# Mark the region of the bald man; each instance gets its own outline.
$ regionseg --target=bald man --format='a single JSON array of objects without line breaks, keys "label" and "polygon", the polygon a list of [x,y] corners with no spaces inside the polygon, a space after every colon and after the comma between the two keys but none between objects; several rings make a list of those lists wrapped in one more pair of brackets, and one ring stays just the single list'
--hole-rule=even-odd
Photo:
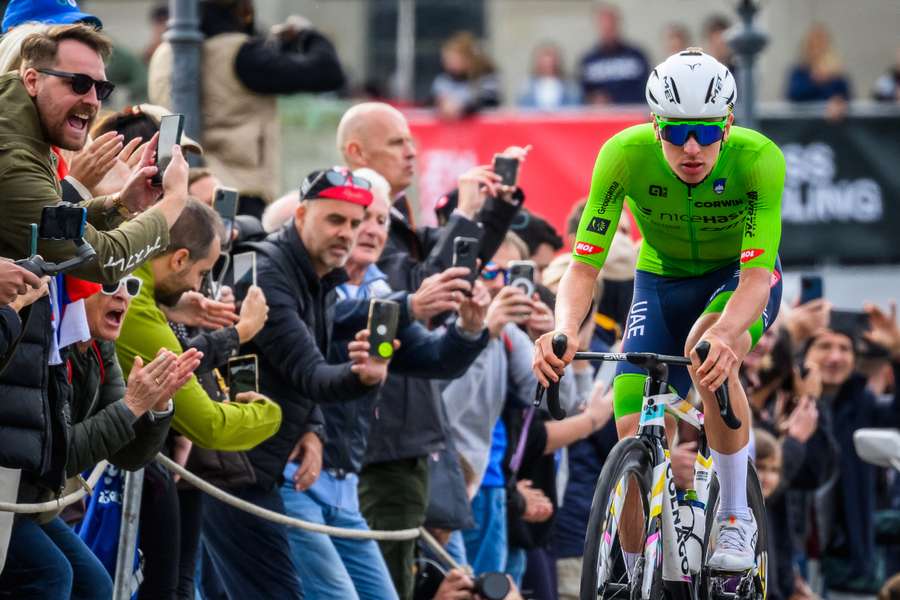
[{"label": "bald man", "polygon": [[412,183],[415,174],[416,148],[405,116],[394,107],[384,103],[368,102],[352,106],[343,116],[337,129],[337,146],[347,166],[353,169],[368,167],[383,175],[390,185],[392,201],[390,236],[378,267],[387,274],[391,286],[395,289],[416,290],[424,278],[451,266],[453,238],[460,236],[480,238],[482,249],[479,256],[490,258],[499,246],[524,197],[519,191],[507,200],[479,195],[463,197],[447,224],[443,228],[415,227],[406,191]]},{"label": "bald man", "polygon": [[[398,110],[386,104],[370,102],[356,105],[346,112],[338,127],[337,144],[347,166],[354,168],[369,167],[383,176],[391,188],[390,234],[377,266],[387,275],[390,287],[396,290],[416,291],[424,278],[451,267],[453,239],[458,236],[481,238],[481,256],[491,257],[502,240],[523,199],[520,191],[503,199],[474,194],[462,194],[459,205],[443,228],[415,228],[410,217],[410,205],[405,194],[415,175],[416,151],[406,118]],[[376,413],[378,417],[372,421],[367,450],[359,482],[360,509],[372,529],[405,529],[424,525],[428,499],[428,455],[444,449],[446,442],[441,401],[428,380],[394,374],[384,384]],[[378,543],[400,598],[405,600],[412,597],[415,541]]]}]

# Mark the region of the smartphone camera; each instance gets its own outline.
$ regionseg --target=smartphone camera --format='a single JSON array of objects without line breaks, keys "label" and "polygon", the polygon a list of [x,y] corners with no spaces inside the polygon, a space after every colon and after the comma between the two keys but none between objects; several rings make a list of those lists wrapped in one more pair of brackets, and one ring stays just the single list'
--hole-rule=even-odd
[{"label": "smartphone camera", "polygon": [[219,215],[223,222],[225,230],[225,238],[222,242],[222,252],[226,252],[230,251],[232,244],[232,236],[239,199],[239,194],[236,189],[221,187],[217,187],[214,191],[214,208]]},{"label": "smartphone camera", "polygon": [[535,275],[536,263],[530,261],[510,261],[508,267],[509,281],[508,285],[519,288],[530,299],[535,292]]},{"label": "smartphone camera", "polygon": [[184,115],[180,114],[163,115],[160,120],[159,135],[156,152],[156,159],[157,173],[152,177],[151,181],[154,186],[160,187],[162,184],[162,178],[164,173],[172,159],[172,150],[173,146],[180,144],[184,125]]},{"label": "smartphone camera", "polygon": [[502,185],[506,186],[515,187],[517,183],[519,164],[519,159],[507,157],[495,154],[493,162],[493,169],[496,174],[500,176]]},{"label": "smartphone camera", "polygon": [[465,267],[469,269],[469,273],[465,278],[473,284],[477,276],[477,260],[480,244],[479,240],[475,238],[465,237],[455,237],[453,247],[453,257],[452,266],[457,267]]},{"label": "smartphone camera", "polygon": [[385,359],[391,358],[394,353],[393,342],[397,333],[399,317],[399,306],[395,301],[379,299],[372,299],[370,303],[368,323],[370,350],[370,355]]},{"label": "smartphone camera", "polygon": [[239,394],[245,392],[259,392],[258,373],[258,359],[256,354],[243,356],[233,357],[228,360],[227,368],[229,392],[230,399],[233,400]]}]

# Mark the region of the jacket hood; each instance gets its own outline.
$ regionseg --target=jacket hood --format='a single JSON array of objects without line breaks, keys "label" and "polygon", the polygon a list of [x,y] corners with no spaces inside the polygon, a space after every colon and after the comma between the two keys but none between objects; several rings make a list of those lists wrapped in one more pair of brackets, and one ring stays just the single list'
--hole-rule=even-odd
[{"label": "jacket hood", "polygon": [[0,117],[0,145],[8,149],[12,145],[28,148],[41,154],[50,153],[50,144],[45,138],[36,107],[32,99],[28,94],[18,73],[12,72],[0,76],[0,103],[3,107]]}]

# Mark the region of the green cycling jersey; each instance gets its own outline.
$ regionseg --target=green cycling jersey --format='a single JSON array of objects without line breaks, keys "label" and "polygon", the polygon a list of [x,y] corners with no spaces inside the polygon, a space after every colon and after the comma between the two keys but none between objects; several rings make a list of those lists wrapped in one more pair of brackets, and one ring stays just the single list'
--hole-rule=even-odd
[{"label": "green cycling jersey", "polygon": [[690,277],[702,275],[739,260],[741,268],[762,267],[774,270],[781,233],[781,202],[785,173],[785,160],[779,148],[764,135],[746,128],[733,127],[710,174],[699,184],[689,185],[678,179],[666,161],[651,123],[628,128],[609,139],[599,152],[593,174],[589,199],[581,218],[573,254],[573,259],[601,269],[605,260],[625,202],[634,216],[643,237],[637,269],[668,277]]}]

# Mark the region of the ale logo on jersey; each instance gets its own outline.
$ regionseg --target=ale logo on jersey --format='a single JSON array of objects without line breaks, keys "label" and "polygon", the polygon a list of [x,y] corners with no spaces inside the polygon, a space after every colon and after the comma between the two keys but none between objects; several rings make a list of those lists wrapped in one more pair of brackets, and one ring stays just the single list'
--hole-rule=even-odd
[{"label": "ale logo on jersey", "polygon": [[715,194],[720,195],[724,193],[725,189],[726,180],[725,178],[722,178],[714,180],[713,185],[713,190]]},{"label": "ale logo on jersey", "polygon": [[740,258],[740,263],[746,263],[764,254],[764,250],[756,248],[757,249],[749,249],[741,251]]},{"label": "ale logo on jersey", "polygon": [[577,241],[574,248],[575,254],[582,256],[598,254],[604,251],[603,247],[596,246],[585,242]]}]

